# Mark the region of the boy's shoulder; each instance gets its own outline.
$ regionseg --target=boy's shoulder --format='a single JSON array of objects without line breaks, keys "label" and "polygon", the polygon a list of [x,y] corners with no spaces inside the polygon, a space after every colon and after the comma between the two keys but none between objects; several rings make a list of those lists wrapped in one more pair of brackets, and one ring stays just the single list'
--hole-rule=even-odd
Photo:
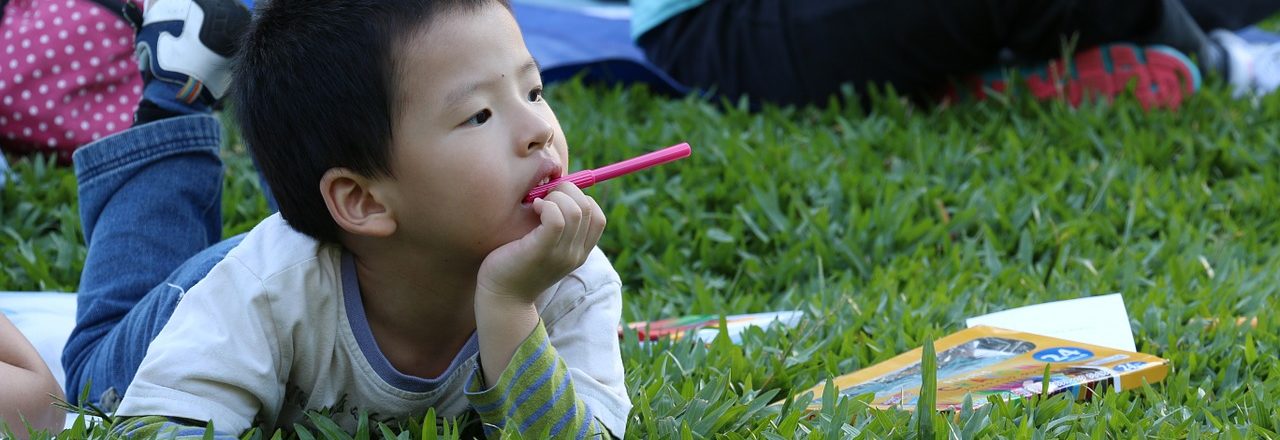
[{"label": "boy's shoulder", "polygon": [[337,246],[325,244],[293,229],[276,213],[265,219],[248,232],[204,278],[193,287],[192,294],[199,295],[208,292],[227,300],[225,304],[249,309],[267,306],[259,311],[269,314],[274,321],[283,326],[305,321],[308,316],[326,316],[339,313],[342,294],[342,251]]},{"label": "boy's shoulder", "polygon": [[266,218],[248,232],[239,244],[227,254],[227,259],[237,261],[247,269],[264,279],[283,272],[318,264],[323,266],[336,265],[341,253],[329,246],[290,227],[280,214],[276,213]]}]

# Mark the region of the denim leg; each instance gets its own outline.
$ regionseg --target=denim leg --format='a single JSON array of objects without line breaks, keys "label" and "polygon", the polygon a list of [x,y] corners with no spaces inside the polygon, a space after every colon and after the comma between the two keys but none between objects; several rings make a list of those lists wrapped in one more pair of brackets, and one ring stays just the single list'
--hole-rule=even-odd
[{"label": "denim leg", "polygon": [[77,322],[64,350],[63,361],[67,374],[67,397],[76,404],[84,387],[92,382],[88,401],[97,403],[108,389],[123,393],[138,367],[149,342],[168,319],[179,296],[217,261],[211,256],[195,262],[209,267],[178,268],[188,259],[217,242],[221,234],[221,192],[223,168],[218,155],[222,132],[216,120],[208,115],[173,118],[142,125],[83,147],[74,154],[83,231],[88,248],[77,301]]}]

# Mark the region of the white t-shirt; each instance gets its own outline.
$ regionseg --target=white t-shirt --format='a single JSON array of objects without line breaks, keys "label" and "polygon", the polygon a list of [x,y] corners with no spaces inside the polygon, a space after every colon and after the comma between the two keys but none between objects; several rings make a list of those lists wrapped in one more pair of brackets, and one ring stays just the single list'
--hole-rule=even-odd
[{"label": "white t-shirt", "polygon": [[[169,322],[153,341],[116,414],[128,416],[156,415],[214,422],[216,431],[238,433],[255,425],[270,431],[301,422],[304,410],[331,409],[333,420],[349,430],[355,429],[357,411],[361,409],[377,420],[422,416],[431,407],[442,417],[462,415],[469,407],[463,388],[476,367],[478,343],[474,334],[445,373],[431,381],[398,373],[379,351],[367,323],[351,257],[338,246],[322,244],[290,227],[277,213],[256,226],[206,277],[183,294]],[[617,335],[621,309],[620,279],[603,253],[596,248],[581,267],[539,296],[536,305],[551,342],[567,366],[579,397],[614,435],[622,437],[631,403],[626,393]]]}]

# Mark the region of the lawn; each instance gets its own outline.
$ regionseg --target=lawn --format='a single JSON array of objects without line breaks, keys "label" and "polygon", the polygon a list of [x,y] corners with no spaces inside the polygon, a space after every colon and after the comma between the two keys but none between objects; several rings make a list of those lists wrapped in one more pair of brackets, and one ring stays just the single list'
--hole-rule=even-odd
[{"label": "lawn", "polygon": [[[623,357],[633,404],[626,438],[930,438],[912,412],[870,410],[862,400],[847,399],[813,414],[791,401],[812,385],[878,362],[962,328],[965,317],[1028,304],[1116,292],[1123,294],[1139,350],[1171,360],[1170,377],[1148,387],[1080,403],[1063,396],[985,406],[982,410],[930,415],[936,438],[1010,437],[1015,438],[1280,438],[1280,343],[1276,313],[1280,272],[1280,94],[1254,102],[1230,99],[1222,84],[1211,84],[1176,111],[1143,112],[1132,99],[1075,108],[1016,97],[943,109],[915,107],[888,96],[866,109],[855,106],[747,111],[742,106],[656,97],[642,88],[603,88],[569,84],[552,87],[548,95],[570,140],[573,169],[599,166],[684,140],[694,146],[691,158],[588,189],[601,204],[610,222],[601,243],[624,280],[624,320],[648,320],[694,313],[718,314],[800,309],[809,316],[798,328],[748,332],[742,344],[623,341]],[[78,225],[74,175],[43,160],[18,160],[0,203],[0,290],[74,290],[85,253]],[[228,168],[224,203],[225,235],[246,231],[267,212],[243,146],[233,140],[224,149]],[[1226,319],[1258,316],[1257,326],[1207,325],[1203,318]]]}]

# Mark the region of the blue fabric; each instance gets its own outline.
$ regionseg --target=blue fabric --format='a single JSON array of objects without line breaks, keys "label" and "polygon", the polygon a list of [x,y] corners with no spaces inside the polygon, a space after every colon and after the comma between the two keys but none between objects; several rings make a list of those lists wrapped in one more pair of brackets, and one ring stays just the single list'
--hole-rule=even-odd
[{"label": "blue fabric", "polygon": [[631,22],[631,40],[638,40],[640,36],[674,16],[704,3],[707,0],[632,0],[633,15]]},{"label": "blue fabric", "polygon": [[7,180],[7,175],[9,171],[9,166],[6,160],[2,154],[0,154],[0,189],[3,188]]},{"label": "blue fabric", "polygon": [[1242,38],[1251,43],[1260,44],[1267,44],[1280,43],[1280,34],[1266,31],[1254,26],[1238,30],[1236,33]]},{"label": "blue fabric", "polygon": [[552,7],[516,1],[512,6],[530,52],[541,65],[544,82],[548,84],[569,79],[581,73],[584,82],[610,85],[644,83],[658,93],[681,95],[690,90],[650,63],[631,39],[629,19],[623,18],[609,18],[593,15],[582,9]]},{"label": "blue fabric", "polygon": [[[217,121],[208,115],[171,118],[135,127],[80,148],[74,153],[83,231],[88,248],[77,299],[76,323],[61,357],[67,374],[66,394],[72,404],[95,403],[109,408],[118,402],[108,396],[123,396],[151,342],[170,317],[181,295],[199,280],[239,242],[239,236],[219,243],[221,232],[221,194],[223,167],[218,155],[222,131]],[[88,385],[88,403],[78,399]]]}]

